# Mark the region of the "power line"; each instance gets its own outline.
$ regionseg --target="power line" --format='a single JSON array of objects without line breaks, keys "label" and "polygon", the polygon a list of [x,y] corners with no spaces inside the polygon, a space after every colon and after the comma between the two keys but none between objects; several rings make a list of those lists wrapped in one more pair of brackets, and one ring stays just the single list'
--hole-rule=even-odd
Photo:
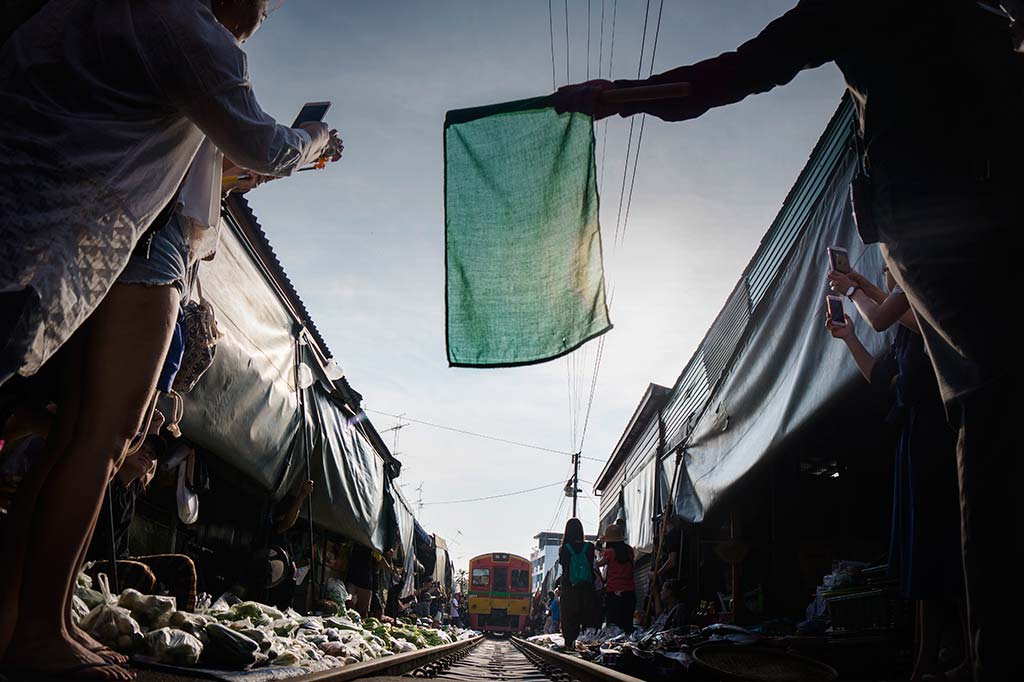
[{"label": "power line", "polygon": [[565,29],[566,51],[566,81],[567,83],[571,82],[570,78],[569,59],[570,44],[569,41],[569,30],[568,7],[567,8],[568,0],[564,0],[565,18]]},{"label": "power line", "polygon": [[481,497],[464,499],[422,503],[422,506],[429,506],[449,504],[456,504],[483,501],[513,496],[527,493],[549,488],[556,486],[563,486],[564,482],[560,481],[554,483],[527,489]]},{"label": "power line", "polygon": [[[411,418],[404,414],[397,415],[378,410],[368,409],[364,408],[363,412],[368,412],[397,419],[400,418],[405,421],[428,426],[440,429],[517,446],[561,455],[571,455],[574,453],[567,451],[563,451],[545,447],[474,432],[459,428]],[[584,459],[603,462],[603,459],[588,457],[581,457]]]},{"label": "power line", "polygon": [[[622,230],[622,239],[624,240],[627,227],[638,164],[639,155],[645,126],[646,114],[641,115],[641,123],[634,160],[633,171]],[[653,71],[664,4],[664,0],[661,0],[654,38],[648,78],[653,74]]]},{"label": "power line", "polygon": [[552,0],[548,0],[549,10],[549,32],[551,56],[552,86],[553,91],[557,89],[557,85],[555,71],[555,62],[553,36],[553,23]]},{"label": "power line", "polygon": [[590,80],[591,47],[590,48],[591,38],[591,10],[592,0],[587,0],[587,52],[586,75],[586,80]]}]

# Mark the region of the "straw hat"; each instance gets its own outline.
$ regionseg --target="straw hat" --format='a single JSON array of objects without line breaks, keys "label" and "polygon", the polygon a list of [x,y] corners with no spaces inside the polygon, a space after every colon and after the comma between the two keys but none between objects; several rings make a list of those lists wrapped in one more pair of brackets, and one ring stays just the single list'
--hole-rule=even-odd
[{"label": "straw hat", "polygon": [[625,541],[625,531],[624,526],[616,522],[608,525],[600,539],[603,542],[620,542]]}]

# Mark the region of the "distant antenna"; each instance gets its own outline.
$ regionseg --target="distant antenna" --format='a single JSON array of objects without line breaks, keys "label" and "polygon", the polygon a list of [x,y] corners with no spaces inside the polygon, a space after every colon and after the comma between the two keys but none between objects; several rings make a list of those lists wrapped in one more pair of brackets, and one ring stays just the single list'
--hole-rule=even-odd
[{"label": "distant antenna", "polygon": [[423,501],[423,496],[422,492],[423,488],[423,482],[421,481],[419,485],[415,490],[416,490],[418,494],[417,505],[417,511],[422,513]]},{"label": "distant antenna", "polygon": [[409,424],[401,422],[404,416],[404,413],[397,416],[398,423],[394,426],[381,432],[382,433],[394,432],[393,440],[392,455],[396,457],[399,453],[398,448],[399,431],[409,425]]}]

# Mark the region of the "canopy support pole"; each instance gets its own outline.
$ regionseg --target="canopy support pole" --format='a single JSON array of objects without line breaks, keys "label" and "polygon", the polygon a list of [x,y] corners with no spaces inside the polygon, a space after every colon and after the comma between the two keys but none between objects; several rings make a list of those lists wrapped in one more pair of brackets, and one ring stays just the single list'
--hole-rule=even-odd
[{"label": "canopy support pole", "polygon": [[[305,459],[305,472],[307,481],[312,481],[309,440],[306,425],[307,414],[304,390],[300,383],[301,348],[305,343],[303,338],[304,326],[297,324],[295,338],[295,353],[294,376],[299,411],[302,446]],[[310,611],[312,606],[314,591],[315,553],[315,543],[312,501],[312,493],[306,497],[309,541],[309,567],[307,573],[308,581],[306,589],[306,612]]]}]

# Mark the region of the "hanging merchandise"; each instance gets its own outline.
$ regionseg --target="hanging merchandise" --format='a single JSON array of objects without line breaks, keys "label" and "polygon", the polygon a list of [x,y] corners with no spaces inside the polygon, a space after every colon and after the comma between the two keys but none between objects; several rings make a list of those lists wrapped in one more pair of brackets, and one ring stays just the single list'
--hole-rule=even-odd
[{"label": "hanging merchandise", "polygon": [[610,329],[605,293],[592,118],[578,113],[557,114],[546,97],[449,112],[445,118],[445,154],[447,352],[450,366],[495,367],[535,364],[562,356]]}]

